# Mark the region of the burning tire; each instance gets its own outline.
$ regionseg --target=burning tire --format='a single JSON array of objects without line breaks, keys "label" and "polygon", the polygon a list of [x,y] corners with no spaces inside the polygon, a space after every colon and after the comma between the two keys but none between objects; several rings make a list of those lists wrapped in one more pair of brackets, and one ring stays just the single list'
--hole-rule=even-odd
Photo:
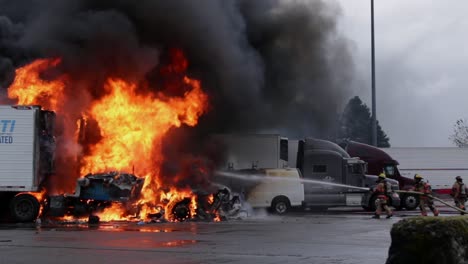
[{"label": "burning tire", "polygon": [[279,196],[281,197],[277,197],[272,201],[271,210],[272,212],[279,215],[283,215],[287,213],[290,209],[291,207],[290,202],[288,198],[283,196]]},{"label": "burning tire", "polygon": [[186,220],[191,218],[190,205],[190,199],[184,198],[186,199],[184,199],[176,204],[174,206],[172,209],[172,214],[175,220],[182,222]]},{"label": "burning tire", "polygon": [[30,222],[36,219],[38,216],[40,208],[40,204],[36,198],[28,194],[21,194],[16,196],[11,200],[10,205],[10,210],[11,214],[16,221],[21,222]]},{"label": "burning tire", "polygon": [[403,197],[402,202],[402,207],[406,208],[408,210],[415,210],[419,204],[419,199],[418,195],[411,194],[407,194]]}]

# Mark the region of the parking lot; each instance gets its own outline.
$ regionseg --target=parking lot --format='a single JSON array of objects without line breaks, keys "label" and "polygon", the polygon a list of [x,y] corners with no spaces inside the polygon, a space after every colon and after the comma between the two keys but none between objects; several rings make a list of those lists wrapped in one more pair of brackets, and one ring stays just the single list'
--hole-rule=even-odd
[{"label": "parking lot", "polygon": [[[389,232],[393,224],[406,217],[419,214],[416,212],[397,211],[394,218],[376,220],[371,218],[372,213],[365,213],[357,208],[337,208],[324,212],[297,211],[285,216],[270,216],[266,214],[259,214],[247,219],[222,222],[209,222],[160,223],[144,224],[123,222],[105,223],[91,227],[84,223],[46,225],[2,224],[0,234],[0,263],[318,263],[367,263],[372,264],[385,262],[391,241]],[[442,207],[442,216],[453,213]]]}]

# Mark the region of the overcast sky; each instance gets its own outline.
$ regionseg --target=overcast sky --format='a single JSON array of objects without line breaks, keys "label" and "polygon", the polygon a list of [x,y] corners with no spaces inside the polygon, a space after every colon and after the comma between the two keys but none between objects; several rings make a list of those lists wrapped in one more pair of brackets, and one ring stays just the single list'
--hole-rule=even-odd
[{"label": "overcast sky", "polygon": [[[390,142],[394,147],[409,146],[454,146],[448,139],[453,130],[453,125],[457,119],[468,116],[468,74],[467,70],[468,60],[467,42],[468,38],[468,1],[456,0],[375,0],[376,79],[377,99],[377,117],[383,128],[390,138]],[[371,107],[370,79],[371,81],[370,62],[370,0],[337,0],[342,6],[343,14],[340,21],[340,29],[352,42],[352,51],[362,85],[356,92]]]}]

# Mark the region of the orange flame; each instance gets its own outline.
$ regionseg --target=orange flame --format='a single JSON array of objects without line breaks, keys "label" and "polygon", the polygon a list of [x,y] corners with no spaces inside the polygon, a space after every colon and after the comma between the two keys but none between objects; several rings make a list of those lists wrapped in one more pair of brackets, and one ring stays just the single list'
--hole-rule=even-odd
[{"label": "orange flame", "polygon": [[95,214],[99,217],[100,221],[104,221],[106,222],[110,221],[123,220],[132,220],[130,216],[126,216],[126,211],[122,206],[122,205],[117,203],[113,203],[110,207],[106,208],[103,212]]},{"label": "orange flame", "polygon": [[[157,97],[153,95],[145,96],[136,93],[136,85],[128,83],[122,80],[110,79],[105,88],[110,94],[94,105],[89,114],[99,123],[103,140],[91,148],[91,154],[83,158],[82,174],[111,170],[126,171],[134,171],[138,175],[146,177],[142,192],[142,205],[141,214],[144,218],[148,213],[155,213],[154,207],[158,200],[165,199],[169,201],[179,199],[181,195],[192,195],[174,190],[166,194],[157,190],[165,184],[160,182],[159,171],[162,162],[161,141],[163,137],[171,127],[179,127],[184,123],[190,126],[196,125],[198,117],[205,111],[207,103],[207,97],[202,91],[198,81],[185,77],[184,82],[192,88],[180,98],[167,98],[161,94]],[[149,202],[150,206],[146,206]]]},{"label": "orange flame", "polygon": [[[155,154],[154,148],[159,149],[161,139],[172,126],[179,127],[183,123],[192,126],[196,125],[198,117],[205,111],[207,99],[206,95],[201,90],[199,82],[186,77],[183,81],[192,86],[192,90],[186,93],[183,98],[166,98],[161,95],[157,98],[151,96],[136,95],[136,85],[128,83],[122,80],[110,79],[104,88],[111,93],[94,105],[89,115],[98,122],[104,140],[92,147],[92,154],[84,158],[81,170],[82,174],[110,170],[131,170],[135,164],[140,175],[147,175],[156,167],[151,156]],[[155,153],[160,154],[160,150]]]},{"label": "orange flame", "polygon": [[56,110],[61,99],[65,84],[64,85],[65,77],[61,77],[53,81],[48,81],[41,78],[41,73],[49,69],[58,65],[61,61],[60,59],[39,59],[31,63],[16,70],[16,76],[14,81],[8,90],[8,97],[14,99],[18,99],[18,104],[25,105],[38,104],[42,104],[43,107],[52,110]]}]

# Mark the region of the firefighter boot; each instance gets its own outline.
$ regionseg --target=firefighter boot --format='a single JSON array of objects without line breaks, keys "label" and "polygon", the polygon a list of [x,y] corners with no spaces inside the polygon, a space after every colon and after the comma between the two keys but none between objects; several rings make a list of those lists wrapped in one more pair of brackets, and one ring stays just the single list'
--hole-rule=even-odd
[{"label": "firefighter boot", "polygon": [[375,219],[380,219],[380,215],[375,214],[372,218]]},{"label": "firefighter boot", "polygon": [[388,219],[394,216],[391,214],[389,215],[387,215],[386,219]]}]

